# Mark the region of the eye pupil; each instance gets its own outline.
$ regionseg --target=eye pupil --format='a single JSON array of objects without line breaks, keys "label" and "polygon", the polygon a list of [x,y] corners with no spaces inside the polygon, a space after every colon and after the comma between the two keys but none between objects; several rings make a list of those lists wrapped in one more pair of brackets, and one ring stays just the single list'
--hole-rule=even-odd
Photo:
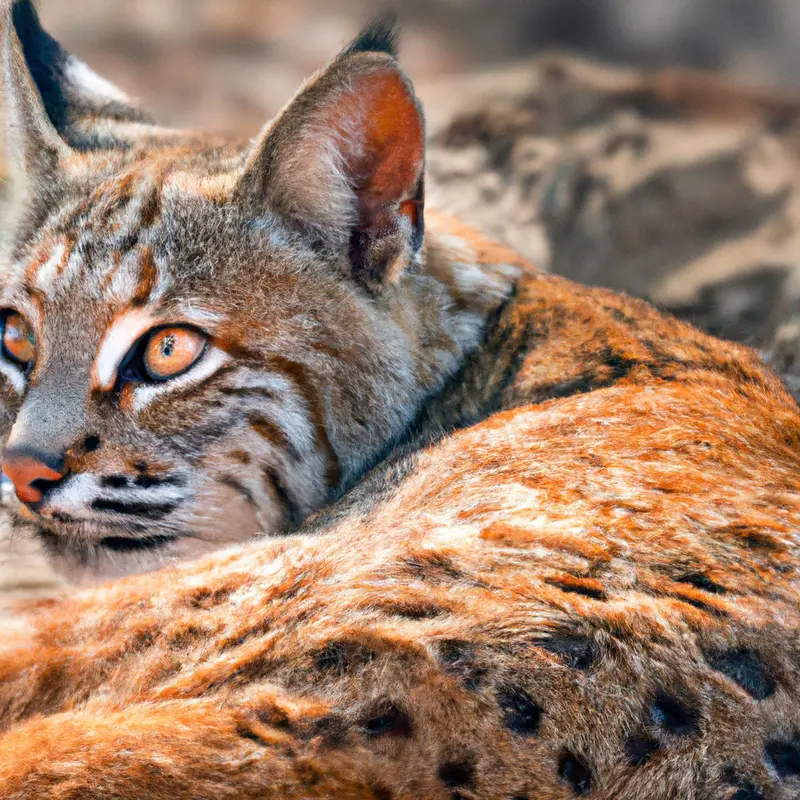
[{"label": "eye pupil", "polygon": [[161,352],[164,357],[168,358],[172,356],[174,352],[175,346],[175,336],[171,334],[164,337],[162,341],[161,348]]}]

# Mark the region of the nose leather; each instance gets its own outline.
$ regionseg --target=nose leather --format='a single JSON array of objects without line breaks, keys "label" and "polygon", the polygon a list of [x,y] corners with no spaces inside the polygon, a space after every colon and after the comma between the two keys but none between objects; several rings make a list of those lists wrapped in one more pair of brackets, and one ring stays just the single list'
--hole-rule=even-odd
[{"label": "nose leather", "polygon": [[54,482],[63,478],[66,472],[56,470],[30,454],[7,452],[4,456],[2,469],[14,485],[16,494],[21,502],[31,504],[40,502],[42,498],[42,490],[32,485],[35,481],[40,480]]}]

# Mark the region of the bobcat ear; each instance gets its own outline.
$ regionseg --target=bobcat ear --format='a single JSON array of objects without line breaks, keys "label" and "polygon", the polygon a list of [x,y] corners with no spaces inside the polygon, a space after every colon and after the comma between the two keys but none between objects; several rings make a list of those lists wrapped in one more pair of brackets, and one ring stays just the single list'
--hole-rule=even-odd
[{"label": "bobcat ear", "polygon": [[366,29],[329,66],[308,83],[263,134],[250,153],[235,198],[257,211],[268,209],[287,216],[328,243],[348,250],[354,275],[374,289],[397,278],[421,247],[423,232],[424,175],[425,156],[423,115],[411,85],[396,63],[394,55],[395,30],[379,22]]},{"label": "bobcat ear", "polygon": [[3,67],[6,98],[6,130],[12,158],[28,179],[49,180],[71,150],[84,150],[127,143],[124,126],[145,121],[142,112],[133,106],[124,93],[97,75],[85,64],[70,54],[42,28],[33,0],[2,0]]}]

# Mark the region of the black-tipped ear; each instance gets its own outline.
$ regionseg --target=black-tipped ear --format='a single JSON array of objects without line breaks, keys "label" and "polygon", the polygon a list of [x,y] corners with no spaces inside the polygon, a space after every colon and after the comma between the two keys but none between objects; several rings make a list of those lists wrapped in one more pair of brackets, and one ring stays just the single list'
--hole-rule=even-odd
[{"label": "black-tipped ear", "polygon": [[353,41],[342,51],[340,58],[344,56],[359,53],[375,52],[387,54],[397,59],[397,48],[399,36],[394,15],[379,19],[376,19],[363,29]]},{"label": "black-tipped ear", "polygon": [[[11,6],[11,21],[21,47],[23,57],[50,121],[56,130],[66,137],[70,136],[70,127],[83,118],[91,116],[128,122],[146,121],[143,112],[134,106],[123,92],[95,73],[85,64],[70,54],[42,27],[37,10],[32,0],[16,0]],[[80,136],[87,136],[89,131],[83,131]]]},{"label": "black-tipped ear", "polygon": [[58,161],[73,149],[85,150],[103,146],[125,145],[130,135],[130,124],[146,122],[145,116],[121,91],[95,73],[85,64],[70,54],[42,28],[37,10],[32,0],[2,0],[3,63],[7,110],[6,117],[9,144],[27,178],[46,178]]},{"label": "black-tipped ear", "polygon": [[286,216],[349,255],[353,274],[374,289],[396,279],[417,253],[422,244],[425,164],[424,119],[412,87],[392,56],[396,36],[393,30],[378,22],[366,30],[296,97],[263,135],[250,154],[234,198],[257,211],[267,208]]}]

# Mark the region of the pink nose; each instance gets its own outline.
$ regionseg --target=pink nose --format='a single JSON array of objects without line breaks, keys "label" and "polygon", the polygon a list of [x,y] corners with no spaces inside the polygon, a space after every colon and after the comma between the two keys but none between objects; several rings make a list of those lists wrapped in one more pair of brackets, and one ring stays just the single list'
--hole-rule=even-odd
[{"label": "pink nose", "polygon": [[[31,504],[40,502],[43,496],[42,491],[50,483],[55,483],[66,475],[65,471],[58,471],[32,456],[25,453],[16,453],[11,449],[4,454],[2,469],[14,485],[16,494],[21,502]],[[45,484],[38,484],[39,480]]]}]

